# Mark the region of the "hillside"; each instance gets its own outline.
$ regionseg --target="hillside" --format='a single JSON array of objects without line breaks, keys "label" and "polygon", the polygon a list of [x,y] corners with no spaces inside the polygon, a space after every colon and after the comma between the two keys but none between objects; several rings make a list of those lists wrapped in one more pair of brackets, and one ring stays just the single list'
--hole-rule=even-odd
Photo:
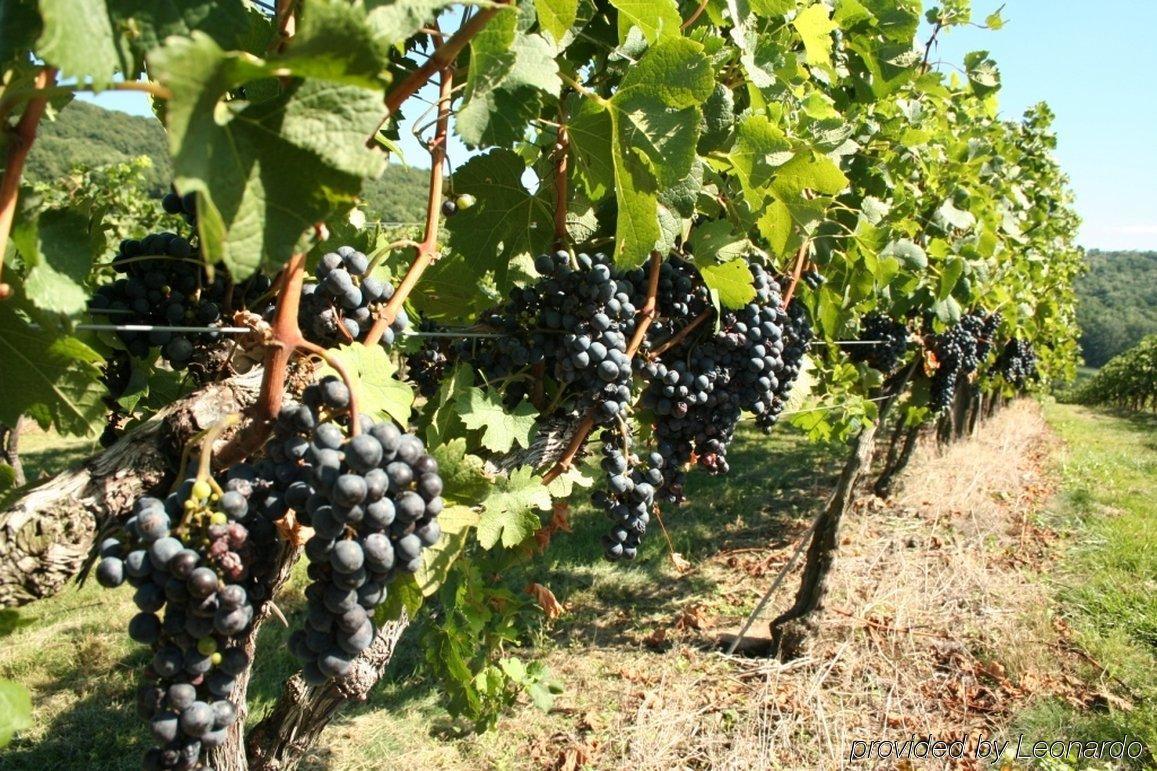
[{"label": "hillside", "polygon": [[1099,367],[1118,354],[1135,345],[1145,336],[1157,332],[1157,252],[1147,251],[1105,252],[1091,249],[1087,256],[1089,272],[1077,280],[1078,320],[1082,333],[1080,343],[1087,365]]},{"label": "hillside", "polygon": [[[159,196],[167,190],[171,176],[171,164],[166,147],[166,137],[160,124],[155,118],[134,116],[104,109],[86,102],[75,101],[59,113],[56,120],[44,123],[28,160],[27,175],[30,180],[49,181],[60,178],[76,165],[95,166],[144,155],[153,160],[153,167],[146,176],[150,191]],[[424,214],[427,171],[390,164],[380,179],[369,182],[364,192],[370,219],[407,222],[420,221]]]}]

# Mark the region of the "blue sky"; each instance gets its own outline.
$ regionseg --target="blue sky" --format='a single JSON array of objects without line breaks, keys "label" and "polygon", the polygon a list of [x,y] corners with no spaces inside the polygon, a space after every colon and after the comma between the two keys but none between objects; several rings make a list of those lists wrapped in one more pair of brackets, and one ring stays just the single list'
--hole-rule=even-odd
[{"label": "blue sky", "polygon": [[[1153,85],[1157,67],[1157,46],[1151,38],[1157,27],[1157,0],[974,0],[974,18],[980,21],[1002,4],[1007,25],[997,32],[971,28],[955,29],[945,36],[932,56],[946,72],[970,50],[989,50],[1000,67],[1003,81],[1001,108],[1005,117],[1017,117],[1036,101],[1047,101],[1057,115],[1058,159],[1071,178],[1084,224],[1080,240],[1085,247],[1108,249],[1157,249],[1157,88]],[[136,93],[109,93],[86,97],[104,106],[136,114],[150,113],[144,97]],[[407,128],[402,131],[406,159],[414,166],[427,165],[425,156]],[[460,145],[451,144],[451,157],[461,160],[465,154]],[[428,87],[419,94],[432,99],[437,91]]]}]

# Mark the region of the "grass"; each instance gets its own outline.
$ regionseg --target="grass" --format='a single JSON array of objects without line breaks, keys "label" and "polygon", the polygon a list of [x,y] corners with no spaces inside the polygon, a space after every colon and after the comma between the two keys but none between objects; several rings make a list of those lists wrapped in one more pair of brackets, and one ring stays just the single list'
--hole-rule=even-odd
[{"label": "grass", "polygon": [[1124,702],[1112,701],[1099,710],[1079,710],[1056,699],[1040,704],[1020,716],[1018,723],[1030,735],[1114,739],[1126,734],[1141,738],[1152,751],[1157,750],[1157,451],[1157,416],[1119,413],[1071,405],[1048,404],[1044,414],[1066,445],[1058,464],[1062,488],[1045,523],[1067,535],[1072,540],[1053,576],[1058,611],[1071,628],[1074,640],[1105,670],[1090,665],[1085,675],[1091,683],[1103,683],[1105,689],[1124,694]]}]

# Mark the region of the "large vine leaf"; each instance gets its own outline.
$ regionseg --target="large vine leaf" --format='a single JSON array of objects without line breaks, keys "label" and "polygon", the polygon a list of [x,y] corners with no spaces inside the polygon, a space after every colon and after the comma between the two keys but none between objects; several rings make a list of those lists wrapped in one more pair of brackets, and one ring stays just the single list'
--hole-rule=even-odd
[{"label": "large vine leaf", "polygon": [[521,179],[526,166],[522,158],[511,150],[497,149],[471,159],[454,174],[454,183],[456,192],[474,194],[477,204],[460,212],[446,223],[450,234],[450,246],[470,261],[502,273],[516,256],[536,254],[547,249],[553,240],[553,204],[539,195],[531,194],[524,186]]},{"label": "large vine leaf", "polygon": [[106,408],[102,400],[105,390],[100,381],[100,356],[77,338],[30,326],[16,313],[11,302],[0,303],[0,360],[5,363],[3,376],[0,380],[0,422],[13,426],[21,415],[29,415],[43,428],[53,427],[60,433],[78,435],[95,435],[103,426]]},{"label": "large vine leaf", "polygon": [[431,455],[438,461],[440,475],[443,481],[443,491],[442,496],[447,502],[454,503],[472,504],[485,498],[490,491],[491,481],[486,473],[483,459],[468,453],[465,438],[459,437],[450,441],[434,445],[430,451]]},{"label": "large vine leaf", "polygon": [[539,412],[528,402],[522,402],[512,409],[507,409],[502,402],[502,395],[495,390],[473,387],[457,396],[456,404],[460,416],[467,428],[473,430],[482,430],[481,445],[490,451],[500,453],[509,452],[515,443],[528,448]]},{"label": "large vine leaf", "polygon": [[658,42],[625,76],[621,87],[610,100],[604,100],[599,104],[610,113],[611,145],[618,209],[615,250],[615,261],[627,268],[642,264],[653,249],[670,247],[660,226],[659,190],[677,184],[692,171],[701,117],[700,105],[709,98],[714,88],[714,77],[702,45],[685,38],[670,38]]},{"label": "large vine leaf", "polygon": [[68,315],[77,314],[86,308],[89,293],[84,284],[92,268],[91,255],[104,245],[103,233],[91,229],[91,220],[79,211],[72,209],[55,209],[44,212],[33,220],[26,222],[14,238],[26,263],[29,267],[25,279],[25,294],[40,310]]},{"label": "large vine leaf", "polygon": [[518,467],[507,476],[496,479],[494,491],[484,502],[484,512],[478,525],[477,536],[483,548],[490,549],[499,543],[508,548],[516,546],[537,531],[541,525],[539,510],[546,511],[551,509],[552,499],[549,491],[529,467]]},{"label": "large vine leaf", "polygon": [[799,13],[792,23],[803,41],[808,63],[815,66],[825,66],[831,64],[832,32],[839,26],[831,18],[831,9],[822,2],[818,2]]},{"label": "large vine leaf", "polygon": [[556,59],[557,49],[542,36],[519,29],[519,18],[514,8],[499,13],[471,40],[471,61],[464,100],[456,115],[455,122],[456,130],[465,142],[476,145],[484,144],[507,145],[522,139],[528,123],[538,112],[540,108],[535,92],[557,97],[561,87]]},{"label": "large vine leaf", "polygon": [[385,167],[382,155],[364,147],[381,114],[380,94],[371,90],[319,80],[291,81],[277,97],[257,104],[223,101],[232,88],[277,71],[255,56],[222,50],[210,37],[196,33],[191,39],[173,39],[149,58],[154,74],[173,92],[166,115],[178,190],[198,193],[198,221],[203,252],[210,261],[222,261],[236,278],[247,276],[267,261],[273,268],[287,261],[306,229],[354,202],[363,178],[375,176]]}]

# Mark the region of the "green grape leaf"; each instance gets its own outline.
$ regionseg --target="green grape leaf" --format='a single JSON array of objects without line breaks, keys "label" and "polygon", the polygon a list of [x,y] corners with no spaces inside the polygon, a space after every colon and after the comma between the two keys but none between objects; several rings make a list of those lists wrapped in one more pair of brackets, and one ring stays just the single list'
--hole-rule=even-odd
[{"label": "green grape leaf", "polygon": [[792,158],[790,142],[781,130],[762,115],[750,115],[741,119],[736,128],[736,138],[728,157],[751,206],[758,209],[766,199],[765,191],[769,188],[777,168]]},{"label": "green grape leaf", "polygon": [[813,151],[807,151],[797,154],[789,161],[776,170],[774,187],[781,199],[788,199],[800,196],[804,190],[812,190],[818,193],[833,195],[840,192],[848,186],[849,181],[834,161],[827,156]]},{"label": "green grape leaf", "polygon": [[946,199],[933,216],[933,220],[940,228],[946,232],[953,228],[965,231],[971,230],[976,224],[976,217],[969,212],[958,209],[951,199]]},{"label": "green grape leaf", "polygon": [[12,681],[0,679],[0,747],[6,746],[17,732],[24,730],[32,726],[32,708],[30,694],[26,688]]},{"label": "green grape leaf", "polygon": [[814,66],[831,66],[832,32],[837,29],[837,23],[831,19],[831,10],[824,2],[818,2],[799,13],[791,23],[802,39],[805,49],[807,62]]},{"label": "green grape leaf", "polygon": [[521,178],[526,167],[524,161],[515,153],[506,149],[496,149],[473,158],[456,171],[454,178],[455,192],[473,194],[477,201],[474,206],[447,220],[451,248],[487,270],[504,271],[513,259],[520,255],[535,255],[549,248],[553,240],[553,203],[526,190]]},{"label": "green grape leaf", "polygon": [[504,406],[501,394],[495,390],[473,387],[458,396],[456,404],[461,418],[468,429],[484,431],[481,440],[483,447],[497,453],[508,453],[515,443],[525,448],[530,446],[530,442],[538,415],[537,411],[529,402],[523,401],[510,411]]},{"label": "green grape leaf", "polygon": [[456,403],[458,396],[473,386],[474,378],[471,368],[466,365],[459,365],[453,371],[451,375],[443,380],[436,396],[430,400],[432,409],[428,408],[424,411],[429,417],[425,432],[427,447],[438,447],[456,438],[465,438],[466,429],[457,412]]},{"label": "green grape leaf", "polygon": [[736,231],[735,227],[725,218],[708,222],[696,228],[692,234],[695,263],[701,266],[712,266],[719,262],[725,262],[741,257],[750,251],[751,243],[746,237]]},{"label": "green grape leaf", "polygon": [[631,27],[638,27],[648,42],[653,42],[661,37],[678,35],[682,22],[676,0],[610,0],[618,12],[619,42],[625,41]]},{"label": "green grape leaf", "polygon": [[567,33],[577,20],[579,5],[578,0],[536,0],[535,7],[539,23],[544,32],[551,36],[556,44],[562,44]]},{"label": "green grape leaf", "polygon": [[478,541],[483,548],[490,549],[499,543],[508,548],[518,545],[541,527],[541,520],[537,510],[550,511],[552,504],[551,494],[529,467],[519,467],[511,472],[509,476],[496,478],[494,490],[484,502],[484,512],[477,528]]},{"label": "green grape leaf", "polygon": [[481,458],[467,453],[466,441],[462,436],[447,442],[434,445],[430,453],[437,461],[444,488],[442,496],[447,502],[469,504],[483,499],[489,493],[491,481],[485,472],[484,464]]},{"label": "green grape leaf", "polygon": [[423,549],[421,553],[421,567],[414,576],[416,584],[423,597],[429,597],[437,591],[445,581],[454,562],[461,554],[466,547],[470,528],[477,526],[480,520],[479,514],[469,506],[457,505],[447,507],[438,515],[437,522],[441,529],[441,538],[432,546]]},{"label": "green grape leaf", "polygon": [[59,69],[61,77],[89,80],[98,87],[110,83],[115,73],[125,65],[114,26],[115,21],[105,0],[38,0],[43,28],[35,49],[38,57]]},{"label": "green grape leaf", "polygon": [[894,257],[899,260],[910,270],[922,270],[928,267],[928,258],[923,248],[908,239],[901,239],[887,245],[880,254],[881,257]]},{"label": "green grape leaf", "polygon": [[[354,344],[336,348],[332,352],[357,381],[353,386],[359,388],[359,412],[366,415],[391,418],[402,426],[408,425],[413,401],[413,394],[409,386],[394,377],[397,371],[397,365],[380,345],[369,346]],[[327,365],[323,370],[324,374],[338,375],[337,371]]]},{"label": "green grape leaf", "polygon": [[[381,44],[389,46],[402,43],[418,31],[431,19],[436,18],[441,10],[455,4],[455,0],[366,0],[365,5],[368,11],[367,20]],[[465,6],[476,5],[472,2],[460,3]]]},{"label": "green grape leaf", "polygon": [[538,113],[539,105],[534,98],[525,98],[536,91],[557,97],[561,87],[556,58],[557,50],[541,35],[519,31],[517,11],[511,8],[496,15],[470,42],[471,61],[463,103],[455,115],[455,128],[463,140],[471,145],[494,144],[508,145],[522,139],[527,123]]},{"label": "green grape leaf", "polygon": [[610,112],[594,100],[583,100],[571,118],[568,128],[571,151],[575,160],[574,167],[590,198],[596,201],[604,197],[615,186],[615,169],[613,153],[613,126]]},{"label": "green grape leaf", "polygon": [[995,62],[989,56],[987,51],[977,51],[966,54],[964,58],[965,67],[970,84],[974,92],[981,97],[991,94],[999,90],[1001,83],[999,70]]},{"label": "green grape leaf", "polygon": [[103,426],[106,409],[102,400],[105,390],[100,381],[101,356],[76,338],[29,326],[17,313],[10,302],[0,303],[0,361],[5,362],[4,377],[0,378],[0,422],[13,426],[21,415],[32,417],[43,428],[53,427],[61,433],[76,435],[95,435]]},{"label": "green grape leaf", "polygon": [[42,213],[32,222],[25,224],[20,240],[21,253],[29,267],[25,280],[24,291],[31,302],[40,310],[67,315],[74,315],[86,310],[89,293],[84,284],[92,268],[92,254],[99,251],[104,244],[103,234],[99,231],[93,232],[90,219],[75,209],[54,209]]},{"label": "green grape leaf", "polygon": [[296,30],[284,53],[272,62],[290,68],[297,76],[315,78],[374,90],[379,89],[390,80],[388,70],[390,66],[389,47],[375,35],[369,24],[364,6],[342,0],[312,0],[304,4]]},{"label": "green grape leaf", "polygon": [[752,301],[756,295],[751,272],[746,260],[741,257],[726,263],[700,267],[700,272],[706,285],[717,293],[720,303],[729,308],[738,308]]},{"label": "green grape leaf", "polygon": [[641,89],[670,108],[677,109],[700,106],[711,96],[715,86],[714,75],[709,61],[704,53],[703,45],[686,38],[674,38],[664,40],[650,48],[644,57],[627,71],[623,78],[616,98],[628,90]]},{"label": "green grape leaf", "polygon": [[668,248],[673,235],[673,227],[662,228],[660,223],[659,190],[677,185],[692,171],[701,115],[699,105],[710,96],[714,88],[713,74],[701,44],[681,38],[660,41],[625,76],[621,87],[611,99],[601,102],[609,111],[612,130],[612,153],[618,209],[615,250],[616,263],[627,268],[643,264],[652,250]]},{"label": "green grape leaf", "polygon": [[223,262],[236,279],[244,277],[261,267],[263,255],[274,268],[288,260],[305,231],[353,202],[364,178],[375,176],[385,167],[382,155],[365,147],[365,138],[375,130],[381,110],[380,92],[317,80],[291,81],[278,97],[256,104],[220,101],[232,88],[267,75],[272,69],[254,56],[224,51],[207,36],[197,33],[190,39],[171,39],[149,58],[153,74],[173,92],[166,114],[177,188],[183,193],[196,191],[202,251],[211,262]]}]

